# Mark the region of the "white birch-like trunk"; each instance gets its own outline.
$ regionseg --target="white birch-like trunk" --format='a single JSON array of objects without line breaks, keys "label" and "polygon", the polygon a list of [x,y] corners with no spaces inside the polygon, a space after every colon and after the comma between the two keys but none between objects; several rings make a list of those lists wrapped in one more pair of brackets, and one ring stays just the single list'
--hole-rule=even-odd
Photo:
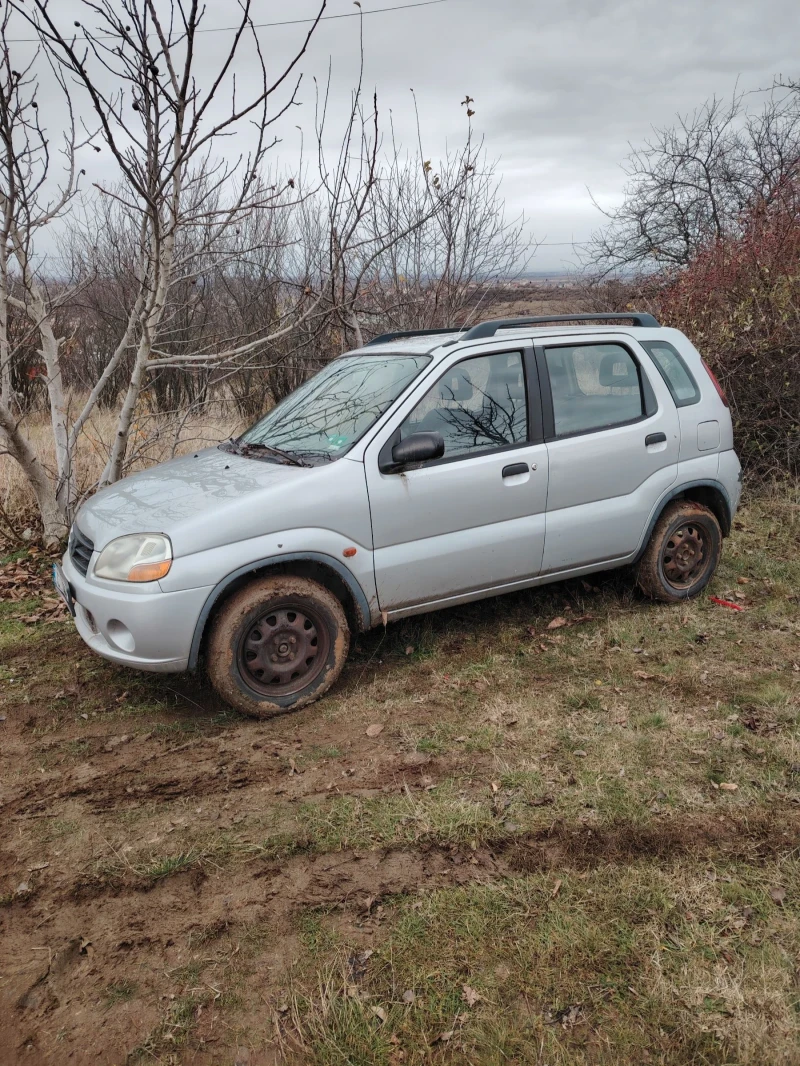
[{"label": "white birch-like trunk", "polygon": [[68,526],[57,502],[54,483],[44,468],[35,452],[26,439],[20,432],[16,419],[5,403],[0,402],[0,437],[11,456],[19,465],[30,484],[35,497],[42,521],[45,546],[53,547],[66,537]]}]

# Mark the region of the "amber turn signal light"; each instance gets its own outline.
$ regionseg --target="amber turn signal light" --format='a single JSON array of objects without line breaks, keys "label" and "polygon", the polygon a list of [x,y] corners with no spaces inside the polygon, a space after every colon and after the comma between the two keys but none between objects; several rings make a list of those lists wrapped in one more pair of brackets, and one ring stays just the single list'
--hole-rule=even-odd
[{"label": "amber turn signal light", "polygon": [[128,580],[132,582],[146,582],[158,580],[166,576],[171,568],[171,560],[164,560],[159,562],[145,563],[138,564],[131,569],[128,576]]}]

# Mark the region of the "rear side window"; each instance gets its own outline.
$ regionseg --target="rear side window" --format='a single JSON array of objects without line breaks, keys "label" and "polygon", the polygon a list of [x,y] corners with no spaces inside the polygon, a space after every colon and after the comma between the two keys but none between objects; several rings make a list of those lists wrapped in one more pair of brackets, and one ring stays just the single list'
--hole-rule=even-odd
[{"label": "rear side window", "polygon": [[688,406],[700,401],[700,392],[694,379],[682,358],[673,345],[664,341],[642,341],[642,345],[650,355],[671,393],[676,406]]},{"label": "rear side window", "polygon": [[643,416],[643,401],[638,366],[626,349],[616,343],[547,348],[545,354],[551,389],[556,436],[563,436],[603,429],[635,421]]}]

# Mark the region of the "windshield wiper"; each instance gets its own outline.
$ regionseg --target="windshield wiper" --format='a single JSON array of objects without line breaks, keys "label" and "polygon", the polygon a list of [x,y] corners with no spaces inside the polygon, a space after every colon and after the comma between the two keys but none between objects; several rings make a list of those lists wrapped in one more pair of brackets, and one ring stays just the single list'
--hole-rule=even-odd
[{"label": "windshield wiper", "polygon": [[235,441],[239,454],[246,456],[248,451],[263,450],[275,455],[281,458],[291,465],[305,467],[310,465],[297,457],[274,446],[263,443],[246,443],[240,444]]}]

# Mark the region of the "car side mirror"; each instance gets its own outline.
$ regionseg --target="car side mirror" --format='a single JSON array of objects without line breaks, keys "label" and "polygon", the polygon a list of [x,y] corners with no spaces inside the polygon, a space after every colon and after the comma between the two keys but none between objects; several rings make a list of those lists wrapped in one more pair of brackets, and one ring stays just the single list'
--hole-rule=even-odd
[{"label": "car side mirror", "polygon": [[397,467],[424,462],[440,458],[445,454],[445,444],[442,434],[438,432],[422,431],[410,435],[393,446],[391,453],[393,465]]}]

